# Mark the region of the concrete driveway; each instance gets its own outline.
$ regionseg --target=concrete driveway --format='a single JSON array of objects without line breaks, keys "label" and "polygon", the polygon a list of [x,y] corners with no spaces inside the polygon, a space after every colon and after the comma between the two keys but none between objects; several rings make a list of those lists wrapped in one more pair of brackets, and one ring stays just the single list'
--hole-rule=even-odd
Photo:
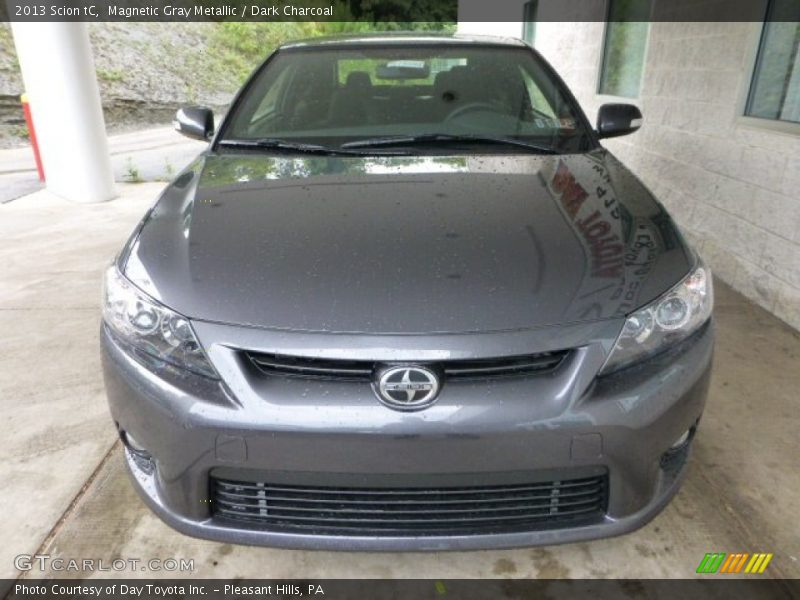
[{"label": "concrete driveway", "polygon": [[[190,139],[180,135],[171,127],[166,126],[108,136],[109,149],[115,180],[121,182],[169,181],[182,168],[204,149],[207,143]],[[34,192],[44,187],[38,180],[33,153],[30,145],[16,148],[4,149],[0,150],[0,204],[4,203]]]},{"label": "concrete driveway", "polygon": [[797,518],[800,477],[797,460],[800,453],[798,394],[800,387],[800,334],[717,282],[718,345],[711,393],[682,491],[665,511],[644,529],[620,538],[554,547],[493,551],[419,554],[306,552],[235,546],[188,538],[166,527],[144,507],[126,479],[119,445],[106,407],[98,357],[100,274],[163,184],[120,185],[121,198],[101,205],[74,205],[42,191],[0,206],[0,409],[5,419],[5,435],[0,436],[0,477],[4,483],[4,509],[0,514],[0,577],[91,576],[91,572],[18,571],[13,562],[16,555],[37,553],[70,559],[181,559],[193,559],[193,572],[155,572],[128,569],[94,574],[124,577],[427,578],[498,577],[670,578],[691,577],[706,552],[773,552],[775,556],[763,577],[800,577],[800,522]]}]

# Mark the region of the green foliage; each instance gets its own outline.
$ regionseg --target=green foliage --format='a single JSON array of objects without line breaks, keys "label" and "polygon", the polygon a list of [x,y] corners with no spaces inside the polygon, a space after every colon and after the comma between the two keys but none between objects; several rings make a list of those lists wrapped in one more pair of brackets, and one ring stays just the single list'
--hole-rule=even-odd
[{"label": "green foliage", "polygon": [[9,68],[15,70],[19,68],[17,57],[10,25],[7,23],[0,23],[0,68]]},{"label": "green foliage", "polygon": [[9,23],[0,23],[0,48],[3,48],[4,50],[13,46],[13,40]]},{"label": "green foliage", "polygon": [[143,180],[141,176],[140,172],[133,162],[131,158],[127,158],[126,169],[124,176],[125,181],[132,183],[141,183]]},{"label": "green foliage", "polygon": [[175,174],[175,169],[174,165],[170,162],[169,158],[165,158],[165,162],[164,167],[165,173],[167,180],[171,180]]},{"label": "green foliage", "polygon": [[209,44],[209,56],[216,59],[216,68],[231,75],[234,79],[237,85],[241,84],[258,63],[284,41],[295,38],[308,37],[315,23],[277,22],[272,23],[250,22],[224,22],[215,25]]},{"label": "green foliage", "polygon": [[100,81],[113,82],[119,82],[125,80],[125,72],[121,69],[109,69],[97,68],[96,71],[97,76]]},{"label": "green foliage", "polygon": [[[375,22],[371,20],[372,13],[363,11],[363,20],[336,21],[328,22],[317,21],[299,22],[222,22],[216,24],[208,41],[208,54],[212,63],[209,67],[216,75],[232,77],[234,84],[238,87],[261,61],[280,45],[288,41],[321,36],[396,31],[434,31],[451,32],[455,30],[455,22]],[[344,18],[352,18],[345,6],[341,4],[337,6],[337,14]],[[361,4],[362,8],[370,3],[365,0]]]},{"label": "green foliage", "polygon": [[25,139],[29,139],[29,132],[27,126],[23,125],[11,125],[8,130],[10,137],[15,138]]},{"label": "green foliage", "polygon": [[413,22],[432,21],[438,24],[447,23],[453,23],[457,20],[458,6],[458,0],[347,0],[347,11],[356,21],[389,24],[400,24],[402,29],[408,29],[407,25]]}]

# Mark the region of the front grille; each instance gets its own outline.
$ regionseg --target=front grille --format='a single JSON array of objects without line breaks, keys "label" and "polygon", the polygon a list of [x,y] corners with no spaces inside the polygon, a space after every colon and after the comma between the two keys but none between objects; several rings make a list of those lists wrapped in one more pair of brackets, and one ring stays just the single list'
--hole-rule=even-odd
[{"label": "front grille", "polygon": [[605,513],[607,498],[607,475],[577,479],[481,487],[411,488],[359,488],[283,485],[260,482],[243,482],[212,478],[212,511],[219,520],[246,524],[263,529],[334,535],[469,535],[570,527],[600,521]]},{"label": "front grille", "polygon": [[[269,376],[290,376],[351,381],[370,381],[375,371],[382,365],[373,361],[346,360],[302,357],[265,353],[249,352],[245,354],[259,371]],[[568,350],[518,356],[470,360],[454,360],[413,363],[426,366],[442,373],[447,380],[459,379],[490,378],[520,375],[542,374],[556,369],[567,356]]]},{"label": "front grille", "polygon": [[284,375],[333,379],[356,380],[369,380],[373,374],[374,363],[362,361],[334,360],[317,358],[297,357],[287,355],[256,353],[247,353],[250,359],[262,373],[273,375]]}]

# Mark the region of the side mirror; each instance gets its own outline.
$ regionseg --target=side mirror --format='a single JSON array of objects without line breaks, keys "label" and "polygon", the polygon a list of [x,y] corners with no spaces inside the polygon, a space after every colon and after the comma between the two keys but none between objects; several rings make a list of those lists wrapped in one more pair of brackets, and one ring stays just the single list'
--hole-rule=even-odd
[{"label": "side mirror", "polygon": [[626,135],[636,131],[642,126],[643,118],[641,111],[635,105],[622,103],[609,103],[601,106],[598,112],[597,123],[597,133],[600,138],[608,138]]},{"label": "side mirror", "polygon": [[206,107],[194,106],[180,108],[177,112],[173,124],[176,131],[189,138],[207,141],[211,138],[214,132],[214,119],[213,112]]}]

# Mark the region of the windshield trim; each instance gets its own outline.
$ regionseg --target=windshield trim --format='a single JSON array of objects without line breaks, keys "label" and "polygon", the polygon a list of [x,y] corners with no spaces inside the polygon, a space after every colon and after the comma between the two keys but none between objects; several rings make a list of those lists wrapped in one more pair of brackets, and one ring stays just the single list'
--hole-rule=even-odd
[{"label": "windshield trim", "polygon": [[296,140],[276,138],[246,139],[227,138],[219,141],[218,146],[231,149],[278,153],[283,154],[289,153],[325,156],[356,156],[360,157],[381,156],[405,156],[409,155],[408,151],[387,149],[377,149],[375,153],[368,149],[348,148],[342,145],[338,146],[330,146]]},{"label": "windshield trim", "polygon": [[461,135],[442,133],[430,133],[408,136],[378,136],[347,142],[340,145],[340,149],[354,149],[387,148],[420,145],[455,145],[462,144],[485,145],[492,145],[510,147],[516,147],[532,152],[543,154],[558,154],[562,153],[555,147],[536,144],[518,138],[503,136],[473,135]]}]

